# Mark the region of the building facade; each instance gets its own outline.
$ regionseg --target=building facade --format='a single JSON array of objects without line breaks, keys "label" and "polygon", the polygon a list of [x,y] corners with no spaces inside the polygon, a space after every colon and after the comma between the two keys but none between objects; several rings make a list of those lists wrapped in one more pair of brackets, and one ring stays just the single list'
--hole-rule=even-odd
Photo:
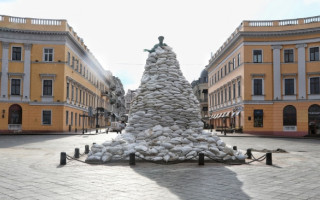
[{"label": "building facade", "polygon": [[131,90],[129,88],[125,96],[125,104],[126,114],[129,114],[130,109],[131,105],[131,103],[134,98],[137,94],[137,91],[135,90]]},{"label": "building facade", "polygon": [[320,16],[308,18],[270,21],[243,21],[218,51],[212,56],[207,67],[209,78],[209,111],[211,115],[210,123],[217,128],[225,128],[239,130],[248,133],[293,136],[300,136],[320,134],[320,62],[319,58],[320,38]]},{"label": "building facade", "polygon": [[108,93],[110,86],[111,80],[107,73],[89,50],[82,40],[68,23],[64,20],[24,18],[8,16],[0,16],[0,64],[1,74],[0,109],[1,113],[0,124],[0,132],[14,131],[21,132],[62,132],[79,130],[83,128],[94,128],[97,126],[105,126],[110,119],[106,113],[111,112]]},{"label": "building facade", "polygon": [[204,123],[205,128],[208,128],[209,126],[208,104],[208,73],[206,69],[204,69],[201,73],[199,79],[192,82],[191,85],[194,94],[197,98],[200,104],[201,116],[201,118]]}]

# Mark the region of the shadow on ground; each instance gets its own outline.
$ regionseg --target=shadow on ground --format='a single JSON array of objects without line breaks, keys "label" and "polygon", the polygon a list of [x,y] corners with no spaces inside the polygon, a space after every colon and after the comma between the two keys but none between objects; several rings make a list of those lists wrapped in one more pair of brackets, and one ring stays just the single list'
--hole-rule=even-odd
[{"label": "shadow on ground", "polygon": [[62,139],[73,136],[71,135],[0,135],[0,148],[7,148],[19,146],[22,146],[33,143],[41,143],[45,141],[53,140]]},{"label": "shadow on ground", "polygon": [[208,163],[203,166],[199,166],[197,163],[186,163],[167,165],[147,164],[146,163],[140,164],[138,162],[137,166],[132,167],[135,172],[156,182],[159,186],[167,188],[171,192],[183,200],[190,199],[250,199],[250,197],[242,191],[242,182],[237,179],[237,174],[227,168],[222,164],[212,163]]}]

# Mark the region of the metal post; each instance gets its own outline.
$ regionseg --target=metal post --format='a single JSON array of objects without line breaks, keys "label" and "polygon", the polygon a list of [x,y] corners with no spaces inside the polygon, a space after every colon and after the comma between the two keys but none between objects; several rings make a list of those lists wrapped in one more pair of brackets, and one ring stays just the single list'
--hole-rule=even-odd
[{"label": "metal post", "polygon": [[130,153],[129,156],[129,165],[135,165],[135,153]]},{"label": "metal post", "polygon": [[80,157],[79,148],[75,148],[75,152],[74,156],[75,158],[79,158]]},{"label": "metal post", "polygon": [[204,153],[199,153],[199,159],[198,164],[200,165],[204,165]]},{"label": "metal post", "polygon": [[75,133],[77,133],[77,128],[75,128]]},{"label": "metal post", "polygon": [[60,159],[60,165],[66,165],[66,153],[65,152],[61,152]]},{"label": "metal post", "polygon": [[247,149],[247,153],[246,153],[248,157],[248,159],[252,159],[252,156],[251,149]]},{"label": "metal post", "polygon": [[272,165],[272,153],[268,152],[267,154],[266,152],[266,165]]},{"label": "metal post", "polygon": [[89,152],[89,145],[85,145],[85,154],[88,154]]},{"label": "metal post", "polygon": [[237,146],[233,146],[233,150],[237,150]]}]

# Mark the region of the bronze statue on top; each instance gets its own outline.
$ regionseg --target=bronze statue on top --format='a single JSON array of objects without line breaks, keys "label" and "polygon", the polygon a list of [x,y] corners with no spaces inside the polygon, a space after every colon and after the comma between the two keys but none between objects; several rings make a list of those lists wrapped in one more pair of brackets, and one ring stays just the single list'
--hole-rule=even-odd
[{"label": "bronze statue on top", "polygon": [[164,37],[163,36],[159,36],[158,38],[159,42],[159,44],[154,45],[154,46],[151,50],[145,49],[143,50],[149,52],[150,53],[155,52],[156,48],[160,46],[160,47],[165,46],[167,46],[167,44],[163,43]]}]

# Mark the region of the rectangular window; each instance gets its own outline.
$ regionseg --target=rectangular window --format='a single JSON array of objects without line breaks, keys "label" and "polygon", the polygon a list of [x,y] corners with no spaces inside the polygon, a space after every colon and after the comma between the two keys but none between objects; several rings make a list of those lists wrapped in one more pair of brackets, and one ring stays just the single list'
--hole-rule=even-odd
[{"label": "rectangular window", "polygon": [[231,101],[231,86],[229,86],[228,89],[229,93],[228,91],[229,95],[229,101]]},{"label": "rectangular window", "polygon": [[285,49],[284,52],[284,62],[286,63],[290,63],[294,62],[294,54],[293,49]]},{"label": "rectangular window", "polygon": [[217,78],[215,73],[214,78],[214,79],[215,84],[217,82]]},{"label": "rectangular window", "polygon": [[233,58],[233,69],[235,69],[236,65],[236,60],[237,59]]},{"label": "rectangular window", "polygon": [[69,123],[69,111],[66,111],[66,125],[70,124]]},{"label": "rectangular window", "polygon": [[53,62],[54,50],[53,48],[44,48],[43,53],[43,58],[44,62]]},{"label": "rectangular window", "polygon": [[254,91],[253,95],[262,95],[262,79],[255,79],[253,80],[254,84]]},{"label": "rectangular window", "polygon": [[83,75],[85,78],[86,74],[86,69],[84,65]]},{"label": "rectangular window", "polygon": [[215,96],[214,99],[215,97],[214,104],[215,105],[217,105],[217,94],[215,92]]},{"label": "rectangular window", "polygon": [[254,110],[254,127],[263,127],[263,110]]},{"label": "rectangular window", "polygon": [[228,71],[230,74],[231,70],[231,62],[229,60],[228,67]]},{"label": "rectangular window", "polygon": [[220,71],[221,75],[221,79],[223,76],[223,69],[222,67]]},{"label": "rectangular window", "polygon": [[67,95],[66,94],[67,98],[68,100],[69,98],[69,82],[67,82],[67,89],[66,87]]},{"label": "rectangular window", "polygon": [[313,77],[315,78],[310,78],[310,94],[320,94],[320,88],[319,90],[320,86],[320,77]]},{"label": "rectangular window", "polygon": [[17,61],[21,61],[22,59],[22,47],[12,47],[12,60]]},{"label": "rectangular window", "polygon": [[45,125],[51,125],[51,110],[43,110],[42,113],[42,124]]},{"label": "rectangular window", "polygon": [[319,61],[319,47],[312,47],[314,48],[310,48],[310,61]]},{"label": "rectangular window", "polygon": [[217,74],[217,79],[219,82],[219,71]]},{"label": "rectangular window", "polygon": [[82,74],[82,63],[80,63],[80,74]]},{"label": "rectangular window", "polygon": [[11,95],[20,95],[20,90],[21,80],[19,79],[11,79]]},{"label": "rectangular window", "polygon": [[240,66],[241,59],[240,54],[239,52],[237,59],[238,57],[238,66]]},{"label": "rectangular window", "polygon": [[285,79],[285,95],[294,95],[294,79]]},{"label": "rectangular window", "polygon": [[80,90],[79,99],[79,103],[82,103],[82,90]]},{"label": "rectangular window", "polygon": [[81,115],[79,113],[79,126],[81,126]]},{"label": "rectangular window", "polygon": [[43,110],[42,113],[42,124],[45,125],[51,125],[51,110]]},{"label": "rectangular window", "polygon": [[75,113],[75,126],[77,126],[77,117],[78,117],[77,113]]},{"label": "rectangular window", "polygon": [[74,85],[72,85],[71,98],[72,102],[74,99]]},{"label": "rectangular window", "polygon": [[262,50],[253,50],[253,62],[256,63],[262,63]]},{"label": "rectangular window", "polygon": [[227,96],[228,92],[227,94],[227,89],[226,87],[224,92],[225,94],[225,101],[227,101]]},{"label": "rectangular window", "polygon": [[233,99],[235,99],[236,95],[236,86],[234,82],[233,84]]},{"label": "rectangular window", "polygon": [[71,67],[74,68],[74,64],[75,60],[74,56],[72,56],[72,63]]},{"label": "rectangular window", "polygon": [[225,64],[224,69],[224,74],[226,77],[227,73],[227,66]]},{"label": "rectangular window", "polygon": [[225,102],[223,101],[224,97],[223,94],[223,90],[221,90],[221,103]]},{"label": "rectangular window", "polygon": [[76,100],[74,101],[78,102],[78,88],[76,88]]},{"label": "rectangular window", "polygon": [[52,80],[43,80],[43,96],[47,95],[52,96]]},{"label": "rectangular window", "polygon": [[242,82],[238,81],[238,97],[242,96],[241,95],[241,83]]},{"label": "rectangular window", "polygon": [[79,64],[79,60],[76,60],[76,66],[75,70],[79,71],[78,70]]},{"label": "rectangular window", "polygon": [[73,126],[73,112],[71,112],[71,126]]},{"label": "rectangular window", "polygon": [[70,63],[71,57],[70,52],[68,52],[67,62],[70,67]]}]

